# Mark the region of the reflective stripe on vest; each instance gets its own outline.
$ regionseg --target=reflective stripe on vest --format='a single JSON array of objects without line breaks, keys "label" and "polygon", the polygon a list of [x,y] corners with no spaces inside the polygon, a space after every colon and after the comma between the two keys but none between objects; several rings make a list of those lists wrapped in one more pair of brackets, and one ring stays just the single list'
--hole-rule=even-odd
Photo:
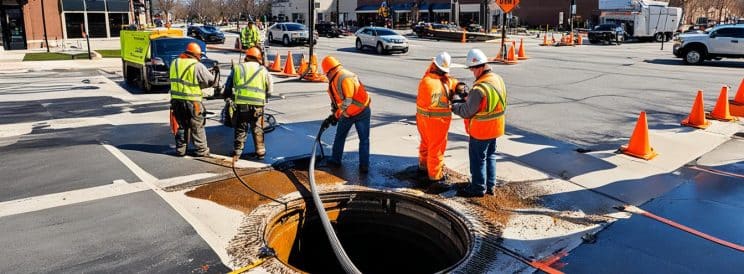
[{"label": "reflective stripe on vest", "polygon": [[[350,77],[355,77],[355,75],[339,72],[340,74],[338,77],[336,88],[336,92],[341,100],[345,102],[346,104],[347,97],[346,99],[343,90],[342,86],[344,80]],[[358,107],[362,108],[366,107],[366,102],[361,102],[353,98],[355,94],[354,94],[351,99],[350,103]],[[344,106],[343,105],[338,107],[342,109],[343,110],[345,110],[348,105]]]},{"label": "reflective stripe on vest", "polygon": [[196,69],[195,67],[198,61],[193,59],[186,59],[178,58],[171,63],[169,79],[170,81],[170,90],[171,98],[192,101],[202,101],[202,92],[196,77]]},{"label": "reflective stripe on vest", "polygon": [[[485,93],[485,97],[487,100],[487,105],[485,110],[481,112],[476,113],[476,115],[472,118],[473,120],[484,121],[492,120],[500,117],[504,115],[506,107],[506,102],[504,96],[504,94],[489,83],[485,82],[482,82],[478,84]],[[499,104],[503,105],[501,111],[496,111]],[[498,98],[498,101],[493,99]]]},{"label": "reflective stripe on vest", "polygon": [[249,62],[240,64],[234,67],[233,83],[234,87],[235,101],[236,104],[240,104],[262,106],[265,104],[267,85],[266,87],[267,74],[264,68],[259,63],[253,62]]},{"label": "reflective stripe on vest", "polygon": [[451,117],[451,110],[449,109],[437,109],[427,110],[417,106],[417,114],[418,114],[429,117]]}]

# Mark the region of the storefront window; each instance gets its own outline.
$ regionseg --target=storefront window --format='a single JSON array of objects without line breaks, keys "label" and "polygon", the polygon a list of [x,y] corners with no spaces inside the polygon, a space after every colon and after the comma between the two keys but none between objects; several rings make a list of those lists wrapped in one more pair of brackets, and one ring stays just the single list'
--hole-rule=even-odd
[{"label": "storefront window", "polygon": [[84,17],[83,13],[65,13],[65,30],[67,34],[67,38],[83,38],[82,33],[82,29],[83,31],[82,25],[84,21]]},{"label": "storefront window", "polygon": [[110,12],[128,12],[129,10],[129,1],[125,0],[106,0],[109,13]]},{"label": "storefront window", "polygon": [[62,0],[62,10],[65,11],[84,11],[83,1],[81,0]]},{"label": "storefront window", "polygon": [[104,0],[85,0],[86,8],[89,11],[105,11],[105,4]]},{"label": "storefront window", "polygon": [[107,36],[106,26],[105,13],[88,13],[87,17],[88,21],[88,30],[90,33],[90,38],[106,38]]},{"label": "storefront window", "polygon": [[127,13],[109,13],[109,20],[110,36],[113,37],[118,37],[120,36],[120,32],[124,26],[128,25],[129,20],[128,16],[130,15]]}]

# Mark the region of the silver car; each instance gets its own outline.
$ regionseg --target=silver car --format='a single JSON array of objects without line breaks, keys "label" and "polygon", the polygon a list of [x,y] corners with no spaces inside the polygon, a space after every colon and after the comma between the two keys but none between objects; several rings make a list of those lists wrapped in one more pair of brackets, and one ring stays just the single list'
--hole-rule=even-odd
[{"label": "silver car", "polygon": [[396,32],[390,29],[382,27],[363,27],[354,34],[357,36],[356,43],[356,49],[361,50],[365,47],[370,47],[375,49],[378,54],[384,54],[390,52],[396,51],[404,53],[407,53],[409,48],[409,44],[407,39]]},{"label": "silver car", "polygon": [[[284,46],[289,46],[295,43],[307,43],[309,39],[308,33],[309,32],[305,25],[297,23],[277,23],[268,28],[267,35],[268,42],[281,41]],[[317,43],[317,34],[316,32],[315,37],[314,43]]]}]

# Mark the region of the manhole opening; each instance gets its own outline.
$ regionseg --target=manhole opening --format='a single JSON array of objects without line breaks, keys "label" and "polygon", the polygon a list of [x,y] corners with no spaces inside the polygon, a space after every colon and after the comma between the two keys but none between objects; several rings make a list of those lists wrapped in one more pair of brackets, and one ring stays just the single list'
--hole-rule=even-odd
[{"label": "manhole opening", "polygon": [[[430,273],[445,272],[452,269],[464,261],[471,247],[471,235],[465,222],[448,207],[408,195],[370,191],[328,193],[321,195],[330,219],[345,250],[356,266],[364,273]],[[265,237],[270,247],[274,249],[280,261],[297,270],[310,273],[344,273],[336,259],[320,222],[317,212],[314,208],[307,208],[305,202],[299,199],[291,202],[290,209],[272,218],[267,227]]]}]

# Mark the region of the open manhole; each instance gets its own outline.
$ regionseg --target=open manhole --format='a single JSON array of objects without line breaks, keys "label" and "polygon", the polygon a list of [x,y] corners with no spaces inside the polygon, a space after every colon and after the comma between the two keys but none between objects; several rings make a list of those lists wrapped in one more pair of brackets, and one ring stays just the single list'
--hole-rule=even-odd
[{"label": "open manhole", "polygon": [[[444,205],[407,194],[373,191],[348,191],[320,194],[336,232],[345,250],[358,269],[365,274],[374,273],[435,273],[451,271],[465,261],[473,247],[473,236],[468,228],[468,224],[456,211]],[[287,267],[295,271],[313,273],[344,273],[335,257],[314,207],[308,208],[301,198],[289,202],[287,210],[274,211],[275,214],[267,216],[263,235],[266,244],[274,250],[278,259]]]}]

